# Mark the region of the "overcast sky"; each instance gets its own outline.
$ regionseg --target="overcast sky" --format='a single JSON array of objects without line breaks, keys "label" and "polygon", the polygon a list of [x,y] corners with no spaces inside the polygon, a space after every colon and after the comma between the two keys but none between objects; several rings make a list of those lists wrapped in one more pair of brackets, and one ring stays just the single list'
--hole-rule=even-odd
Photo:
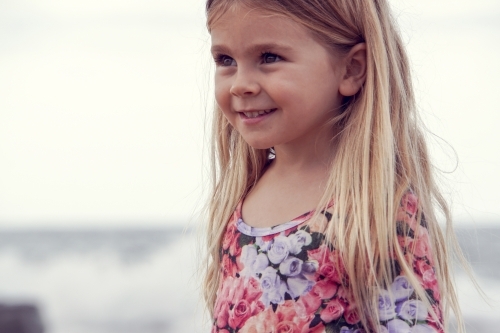
[{"label": "overcast sky", "polygon": [[[163,225],[185,223],[201,203],[203,159],[205,105],[210,104],[209,71],[212,64],[208,53],[209,37],[204,28],[204,2],[199,0],[130,1],[108,0],[75,1],[51,0],[0,0],[0,228],[23,227],[55,227]],[[459,1],[443,0],[393,0],[393,4],[411,57],[419,106],[426,123],[435,136],[430,136],[430,144],[438,166],[447,172],[443,178],[443,189],[452,202],[456,220],[480,223],[500,222],[499,188],[500,182],[500,44],[500,2],[496,0]],[[453,148],[458,156],[458,166],[455,172],[455,157]]]}]

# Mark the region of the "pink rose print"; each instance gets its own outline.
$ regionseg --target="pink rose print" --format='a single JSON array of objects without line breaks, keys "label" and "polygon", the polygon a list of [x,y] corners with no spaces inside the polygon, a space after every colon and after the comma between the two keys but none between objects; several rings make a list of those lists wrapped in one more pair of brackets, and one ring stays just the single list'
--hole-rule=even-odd
[{"label": "pink rose print", "polygon": [[338,251],[330,251],[326,245],[321,245],[318,249],[309,251],[308,250],[309,258],[318,261],[319,267],[316,273],[318,279],[322,276],[327,279],[329,279],[339,284],[343,283],[342,282],[342,276],[346,275],[338,271],[344,272],[344,268],[341,260],[339,256]]},{"label": "pink rose print", "polygon": [[398,221],[406,221],[408,218],[408,216],[405,210],[401,207],[400,206],[397,212],[396,219]]},{"label": "pink rose print", "polygon": [[320,266],[318,271],[319,275],[323,276],[328,279],[332,279],[335,278],[335,280],[338,280],[338,276],[337,271],[333,263],[331,262],[325,262]]},{"label": "pink rose print", "polygon": [[419,227],[419,234],[414,241],[414,243],[410,244],[409,248],[413,250],[413,245],[414,247],[413,254],[418,257],[425,257],[429,259],[430,260],[432,260],[432,255],[430,247],[430,242],[429,235],[427,229],[425,229],[421,227],[420,229]]},{"label": "pink rose print", "polygon": [[413,194],[411,193],[409,193],[405,195],[402,200],[403,206],[405,209],[408,214],[413,215],[416,213],[418,206],[418,201],[417,197]]},{"label": "pink rose print", "polygon": [[419,259],[414,262],[415,273],[416,272],[418,277],[424,289],[429,289],[433,291],[434,297],[436,299],[440,299],[440,294],[437,281],[433,267],[428,264],[423,260]]},{"label": "pink rose print", "polygon": [[304,312],[300,315],[307,316],[315,313],[321,305],[322,301],[320,297],[312,292],[309,293],[301,296],[297,303],[302,306],[301,307],[303,311]]},{"label": "pink rose print", "polygon": [[337,291],[337,298],[344,302],[345,306],[346,305],[350,303],[354,301],[349,301],[352,299],[352,295],[350,294],[349,290],[343,287],[344,286],[339,286],[339,287]]},{"label": "pink rose print", "polygon": [[408,247],[411,243],[412,242],[412,238],[408,237],[399,236],[399,234],[397,237],[399,245],[403,250]]},{"label": "pink rose print", "polygon": [[328,256],[328,252],[329,252],[326,246],[327,245],[322,245],[318,248],[313,250],[308,251],[308,255],[310,260],[314,260],[321,264],[322,264],[326,261],[327,261]]},{"label": "pink rose print", "polygon": [[290,300],[286,300],[280,307],[277,313],[278,320],[281,321],[293,321],[296,316],[297,316],[295,308],[295,301]]},{"label": "pink rose print", "polygon": [[339,319],[344,313],[345,309],[343,303],[341,302],[337,299],[333,299],[327,303],[325,308],[321,311],[320,316],[322,320],[326,323]]},{"label": "pink rose print", "polygon": [[318,295],[321,299],[330,299],[336,294],[338,289],[339,289],[339,285],[332,281],[325,279],[326,280],[321,280],[316,283],[313,288],[313,292]]},{"label": "pink rose print", "polygon": [[238,332],[241,333],[253,333],[272,332],[274,331],[279,322],[277,316],[271,308],[267,308],[267,309],[248,319],[243,326]]},{"label": "pink rose print", "polygon": [[300,333],[300,332],[297,326],[294,322],[288,321],[283,321],[285,322],[280,322],[276,327],[276,328],[275,332],[278,333]]},{"label": "pink rose print", "polygon": [[245,298],[248,302],[252,302],[259,298],[262,294],[262,292],[260,289],[260,284],[256,279],[252,278],[251,278],[247,280],[247,285],[245,289],[244,300]]},{"label": "pink rose print", "polygon": [[431,311],[429,311],[428,316],[426,319],[428,325],[432,327],[437,332],[442,333],[444,332],[444,328],[442,324],[443,320],[442,319],[442,314],[441,309],[438,305],[434,305],[433,304],[432,309],[435,314],[437,318],[433,316]]},{"label": "pink rose print", "polygon": [[227,228],[226,232],[225,232],[222,244],[222,248],[225,250],[229,249],[229,248],[235,237],[235,234],[237,230],[235,225],[232,223],[230,223]]},{"label": "pink rose print", "polygon": [[404,221],[409,225],[411,229],[415,230],[417,226],[416,213],[418,209],[418,200],[415,195],[411,193],[407,193],[402,199],[397,214],[397,221]]},{"label": "pink rose print", "polygon": [[265,310],[265,306],[264,305],[260,300],[257,300],[251,303],[251,309],[252,315],[254,315],[261,312]]},{"label": "pink rose print", "polygon": [[246,280],[239,278],[235,278],[234,280],[233,289],[230,291],[233,291],[229,294],[232,295],[231,302],[231,303],[235,304],[238,300],[244,299],[244,296],[247,290],[246,286],[247,286]]},{"label": "pink rose print", "polygon": [[238,243],[239,243],[239,234],[234,237],[233,237],[229,247],[229,254],[233,256],[238,256],[241,252],[241,248]]},{"label": "pink rose print", "polygon": [[[332,214],[324,213],[324,227],[305,221],[287,229],[270,228],[270,234],[256,229],[254,235],[239,230],[235,223],[240,217],[239,213],[235,213],[222,240],[220,264],[221,280],[213,313],[212,333],[323,333],[330,331],[345,333],[368,333],[362,327],[358,311],[360,307],[354,301],[350,283],[339,251],[326,242],[322,233]],[[437,316],[432,317],[431,312],[417,296],[409,278],[400,272],[386,288],[381,290],[378,306],[380,325],[375,328],[379,333],[443,333],[441,309],[439,305],[440,295],[433,263],[430,237],[425,225],[419,225],[416,219],[419,205],[417,197],[408,192],[401,201],[397,214],[397,239],[406,260],[411,265],[419,283],[428,293]],[[392,260],[397,261],[396,255],[391,253]]]},{"label": "pink rose print", "polygon": [[303,326],[302,333],[324,333],[325,331],[325,326],[321,323],[311,328],[307,325]]},{"label": "pink rose print", "polygon": [[235,276],[236,272],[237,274],[238,269],[237,265],[231,260],[230,256],[225,254],[222,259],[222,273],[224,277],[231,276]]},{"label": "pink rose print", "polygon": [[229,315],[228,313],[229,307],[229,303],[225,301],[222,303],[218,313],[216,317],[216,320],[217,326],[221,328],[226,326],[228,323],[228,319]]},{"label": "pink rose print", "polygon": [[351,305],[348,306],[344,313],[344,317],[347,323],[352,325],[360,322],[360,319],[357,311],[357,307],[351,304]]},{"label": "pink rose print", "polygon": [[236,303],[235,303],[232,309],[230,309],[229,314],[228,323],[231,328],[235,329],[241,327],[250,316],[251,315],[251,311],[250,306],[246,300],[240,300]]}]

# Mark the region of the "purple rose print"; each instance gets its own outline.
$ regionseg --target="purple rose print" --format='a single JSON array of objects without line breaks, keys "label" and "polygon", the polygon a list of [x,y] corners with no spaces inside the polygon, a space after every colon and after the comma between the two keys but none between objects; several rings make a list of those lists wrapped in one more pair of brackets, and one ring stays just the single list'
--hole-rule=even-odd
[{"label": "purple rose print", "polygon": [[376,332],[379,333],[387,333],[389,332],[387,328],[385,326],[381,325],[380,324],[377,328]]},{"label": "purple rose print", "polygon": [[285,298],[285,293],[288,291],[286,283],[285,283],[278,278],[278,279],[274,287],[275,288],[270,289],[261,296],[261,299],[265,306],[269,306],[271,304],[269,303],[277,304],[281,304],[285,301],[284,296]]},{"label": "purple rose print", "polygon": [[303,261],[297,258],[293,257],[289,257],[283,261],[280,265],[279,267],[279,271],[284,275],[289,276],[295,276],[300,274],[302,270],[302,267]]},{"label": "purple rose print", "polygon": [[263,253],[257,254],[257,249],[252,245],[245,245],[242,249],[241,258],[240,260],[244,267],[240,274],[241,276],[256,277],[260,273],[268,266],[269,262],[267,256]]},{"label": "purple rose print", "polygon": [[275,238],[267,254],[270,262],[274,264],[280,264],[283,260],[287,258],[289,254],[289,241],[287,237],[280,235]]},{"label": "purple rose print", "polygon": [[269,266],[263,271],[261,278],[260,279],[261,287],[264,293],[268,293],[279,287],[280,278],[277,274],[277,270]]},{"label": "purple rose print", "polygon": [[262,252],[267,252],[269,249],[271,245],[272,241],[264,241],[262,237],[256,237],[255,245],[257,245]]},{"label": "purple rose print", "polygon": [[382,289],[379,294],[378,304],[378,308],[379,316],[380,320],[385,321],[393,318],[396,316],[394,300],[391,298],[391,294],[386,290]]},{"label": "purple rose print", "polygon": [[299,230],[295,233],[294,233],[287,237],[290,241],[290,252],[293,254],[297,254],[301,252],[304,245],[309,245],[312,241],[312,236],[307,232],[303,230]]},{"label": "purple rose print", "polygon": [[314,274],[318,269],[318,263],[316,262],[311,261],[307,261],[303,263],[302,268],[302,272],[305,274]]},{"label": "purple rose print", "polygon": [[269,264],[269,261],[267,257],[264,253],[259,253],[261,254],[258,254],[252,266],[253,271],[257,274],[262,272]]},{"label": "purple rose print", "polygon": [[428,311],[425,305],[422,301],[418,300],[408,300],[400,305],[396,308],[398,316],[405,320],[425,320],[428,315]]},{"label": "purple rose print", "polygon": [[292,277],[287,279],[288,291],[291,297],[295,298],[304,294],[310,291],[314,283],[314,282],[308,280],[302,277]]},{"label": "purple rose print", "polygon": [[390,321],[387,323],[387,328],[389,333],[411,333],[411,331],[410,326],[404,321],[399,319],[395,319]]},{"label": "purple rose print", "polygon": [[436,333],[436,332],[431,326],[423,324],[419,325],[416,325],[411,328],[411,333]]},{"label": "purple rose print", "polygon": [[[427,231],[423,225],[420,233],[414,232],[411,237],[415,246],[411,246],[405,241],[400,244],[408,259],[414,274],[398,269],[387,283],[381,286],[368,283],[367,288],[375,293],[377,304],[373,304],[377,319],[369,316],[370,330],[363,329],[363,309],[356,301],[348,269],[341,250],[321,235],[331,217],[324,211],[326,219],[306,221],[314,215],[303,215],[288,226],[267,228],[260,230],[254,228],[238,229],[241,220],[241,204],[229,224],[220,249],[223,257],[220,263],[220,282],[212,318],[212,333],[295,332],[317,331],[343,333],[443,333],[442,307],[439,288],[431,258],[427,257],[431,249]],[[404,228],[412,228],[416,221],[417,203],[412,203],[413,216],[409,216],[406,200],[398,213],[398,223],[405,224]],[[428,294],[431,306],[414,291],[421,288]],[[429,315],[431,311],[436,311],[436,319]]]},{"label": "purple rose print", "polygon": [[252,245],[246,245],[242,248],[240,260],[244,267],[245,267],[243,271],[240,273],[244,276],[249,276],[253,273],[251,268],[255,261],[257,256],[257,249]]},{"label": "purple rose print", "polygon": [[393,282],[390,288],[396,303],[404,300],[408,300],[409,298],[412,294],[414,290],[414,289],[405,276],[398,276]]}]

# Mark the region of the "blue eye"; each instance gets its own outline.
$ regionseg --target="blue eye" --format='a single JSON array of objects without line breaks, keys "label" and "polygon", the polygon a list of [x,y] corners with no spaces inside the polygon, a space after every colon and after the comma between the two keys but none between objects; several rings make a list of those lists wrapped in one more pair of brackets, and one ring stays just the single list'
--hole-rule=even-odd
[{"label": "blue eye", "polygon": [[262,61],[265,63],[272,63],[277,62],[282,60],[283,59],[279,56],[273,53],[269,52],[264,52],[261,57],[262,57]]},{"label": "blue eye", "polygon": [[236,64],[235,60],[232,58],[226,55],[216,55],[215,57],[215,61],[217,65],[225,67],[231,66],[235,66]]}]

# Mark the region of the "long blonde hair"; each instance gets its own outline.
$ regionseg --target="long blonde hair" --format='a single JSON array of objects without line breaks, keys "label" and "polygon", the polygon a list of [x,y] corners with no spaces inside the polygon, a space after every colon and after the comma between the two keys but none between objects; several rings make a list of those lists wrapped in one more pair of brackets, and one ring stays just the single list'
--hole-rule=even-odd
[{"label": "long blonde hair", "polygon": [[[338,222],[328,224],[327,237],[340,249],[355,301],[360,307],[359,315],[365,328],[373,328],[378,321],[376,289],[390,285],[394,270],[390,254],[395,253],[398,264],[434,315],[425,291],[420,287],[412,267],[406,260],[397,240],[396,229],[396,211],[403,195],[410,189],[419,196],[419,212],[424,212],[435,258],[435,269],[442,298],[441,302],[444,318],[448,318],[451,309],[457,319],[459,331],[464,329],[449,264],[450,255],[447,249],[451,246],[461,256],[451,225],[449,209],[434,180],[432,167],[416,109],[408,59],[400,36],[386,0],[207,0],[207,25],[209,29],[218,18],[235,3],[290,18],[308,29],[325,46],[337,51],[347,52],[356,44],[364,42],[367,48],[367,66],[366,81],[359,93],[345,101],[343,114],[332,121],[341,124],[341,130],[336,139],[338,146],[324,195],[317,208],[326,207],[332,197],[335,202],[333,215]],[[212,131],[212,191],[208,207],[208,217],[206,234],[208,254],[206,261],[203,290],[208,309],[212,312],[220,280],[219,261],[219,250],[226,224],[238,203],[249,189],[258,181],[269,158],[270,151],[251,148],[224,117],[216,105]],[[446,238],[437,223],[435,207],[446,217]]]}]

